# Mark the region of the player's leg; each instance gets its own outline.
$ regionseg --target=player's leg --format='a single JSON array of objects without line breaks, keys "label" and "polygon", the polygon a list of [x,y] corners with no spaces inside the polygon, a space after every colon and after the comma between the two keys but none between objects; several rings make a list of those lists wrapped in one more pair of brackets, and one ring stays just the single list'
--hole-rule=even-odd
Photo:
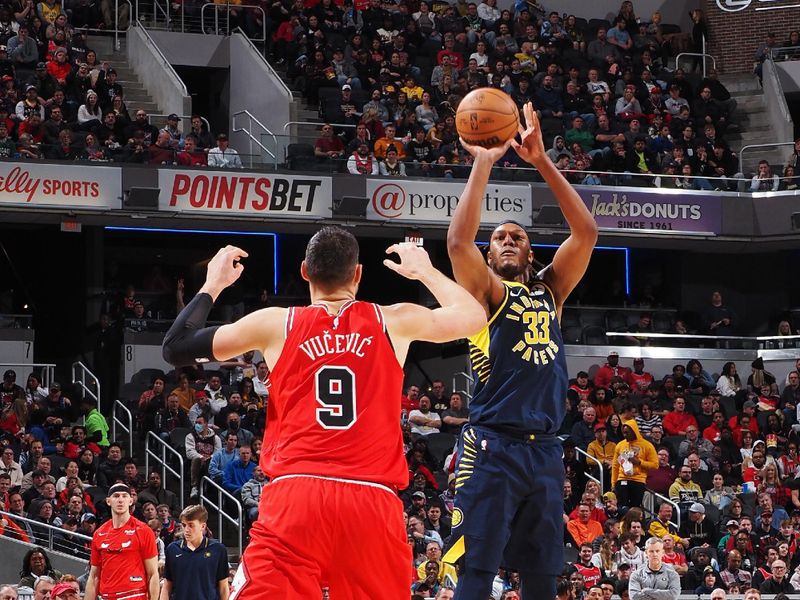
[{"label": "player's leg", "polygon": [[[329,587],[329,600],[359,600],[375,597],[405,599],[410,595],[412,564],[412,553],[407,541],[407,534],[404,522],[402,502],[391,490],[352,483],[331,482],[328,501],[333,510],[334,528],[332,547],[334,560],[331,567],[324,575]],[[368,530],[364,530],[364,523],[370,523]]]},{"label": "player's leg", "polygon": [[259,506],[259,517],[250,530],[250,542],[245,551],[231,589],[230,600],[264,600],[268,598],[319,598],[322,593],[322,573],[330,553],[330,536],[332,528],[328,520],[322,518],[323,492],[317,484],[319,480],[303,478],[276,481],[264,487]]},{"label": "player's leg", "polygon": [[442,560],[453,564],[464,555],[464,573],[460,576],[454,600],[484,600],[490,595],[493,581],[511,532],[511,523],[520,502],[523,481],[518,476],[521,472],[515,450],[518,446],[493,433],[472,427],[466,427],[460,440],[456,470],[456,493],[451,538]]},{"label": "player's leg", "polygon": [[528,471],[530,479],[531,492],[519,509],[512,523],[511,537],[505,550],[503,564],[520,571],[522,600],[536,600],[555,597],[557,577],[563,567],[563,489],[564,471],[561,446],[555,443],[546,445],[535,445],[528,448]]}]

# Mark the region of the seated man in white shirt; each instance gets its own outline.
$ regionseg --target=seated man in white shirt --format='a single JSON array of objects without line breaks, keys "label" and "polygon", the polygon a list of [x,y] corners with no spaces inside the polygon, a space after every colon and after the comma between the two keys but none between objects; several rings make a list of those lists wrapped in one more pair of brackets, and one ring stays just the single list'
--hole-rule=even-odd
[{"label": "seated man in white shirt", "polygon": [[409,421],[412,425],[411,432],[421,435],[429,435],[440,431],[442,424],[440,416],[430,410],[431,406],[431,398],[427,395],[422,395],[419,399],[419,409],[412,410],[409,414]]}]

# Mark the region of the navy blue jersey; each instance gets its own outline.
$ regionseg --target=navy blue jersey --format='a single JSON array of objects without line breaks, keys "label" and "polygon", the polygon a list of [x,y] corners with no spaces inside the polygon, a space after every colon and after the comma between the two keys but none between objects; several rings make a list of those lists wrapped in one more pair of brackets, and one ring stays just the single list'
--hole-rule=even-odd
[{"label": "navy blue jersey", "polygon": [[567,366],[554,298],[551,290],[541,280],[535,280],[530,287],[517,282],[503,281],[505,292],[504,299],[483,330],[470,338],[470,357],[475,384],[474,393],[469,408],[471,424],[510,428],[526,431],[556,434],[565,416],[568,379]]}]

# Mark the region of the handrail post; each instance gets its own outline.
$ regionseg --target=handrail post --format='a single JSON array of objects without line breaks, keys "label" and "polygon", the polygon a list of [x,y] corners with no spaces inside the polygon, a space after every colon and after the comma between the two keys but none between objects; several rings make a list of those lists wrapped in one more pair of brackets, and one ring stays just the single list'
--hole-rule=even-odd
[{"label": "handrail post", "polygon": [[119,38],[119,0],[115,0],[115,22],[114,41],[114,45],[115,51],[119,51],[120,47]]},{"label": "handrail post", "polygon": [[586,476],[590,479],[598,483],[600,487],[601,497],[604,493],[604,475],[603,466],[601,462],[595,457],[590,455],[582,449],[576,446],[575,450],[576,450],[579,455],[582,455],[597,464],[598,469],[599,477],[595,477],[587,472]]}]

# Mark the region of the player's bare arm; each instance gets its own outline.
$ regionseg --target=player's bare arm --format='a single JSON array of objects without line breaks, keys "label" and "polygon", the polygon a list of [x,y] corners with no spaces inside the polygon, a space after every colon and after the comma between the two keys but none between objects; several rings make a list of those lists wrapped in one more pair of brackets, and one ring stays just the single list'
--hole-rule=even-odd
[{"label": "player's bare arm", "polygon": [[98,566],[91,566],[85,586],[84,595],[84,600],[97,600],[97,588],[99,581],[100,572]]},{"label": "player's bare arm", "polygon": [[555,255],[552,263],[539,274],[553,292],[559,313],[566,299],[582,278],[588,266],[589,260],[598,237],[598,229],[594,219],[577,193],[546,155],[542,138],[539,121],[531,103],[527,103],[524,108],[525,129],[520,125],[521,144],[512,140],[512,145],[519,156],[538,170],[553,193],[570,228],[570,236],[560,246]]},{"label": "player's bare arm", "polygon": [[461,140],[462,146],[474,156],[474,160],[468,181],[462,194],[448,229],[447,240],[448,252],[456,281],[470,292],[482,305],[485,311],[489,313],[502,302],[504,295],[503,285],[498,276],[491,271],[475,243],[481,220],[481,210],[485,191],[494,163],[504,155],[512,141],[497,148],[483,148],[466,144]]},{"label": "player's bare arm", "polygon": [[154,556],[149,558],[144,559],[144,563],[145,573],[148,580],[148,584],[149,600],[159,600],[160,590],[160,581],[158,569],[158,556]]},{"label": "player's bare arm", "polygon": [[285,337],[284,325],[286,314],[286,308],[272,307],[253,312],[234,323],[216,327],[204,327],[214,302],[223,290],[237,281],[245,268],[240,261],[248,256],[247,252],[234,246],[226,246],[218,251],[208,264],[206,281],[192,301],[183,309],[165,337],[163,348],[164,357],[171,365],[180,366],[218,360],[229,360],[250,350],[261,349],[268,364],[272,368],[280,353]]},{"label": "player's bare arm", "polygon": [[417,340],[438,343],[464,338],[477,333],[486,325],[486,314],[484,309],[469,292],[436,269],[431,263],[427,251],[413,244],[404,243],[393,245],[386,250],[387,254],[396,253],[400,259],[399,263],[386,259],[384,265],[406,278],[420,281],[431,293],[441,306],[432,310],[415,304],[403,303],[388,306],[383,308],[388,331],[393,343],[399,362],[403,364],[411,341]]},{"label": "player's bare arm", "polygon": [[228,578],[226,578],[218,581],[218,586],[219,600],[228,600],[230,593],[230,587]]},{"label": "player's bare arm", "polygon": [[160,593],[159,600],[169,600],[171,596],[173,587],[172,582],[165,578],[162,584]]}]

